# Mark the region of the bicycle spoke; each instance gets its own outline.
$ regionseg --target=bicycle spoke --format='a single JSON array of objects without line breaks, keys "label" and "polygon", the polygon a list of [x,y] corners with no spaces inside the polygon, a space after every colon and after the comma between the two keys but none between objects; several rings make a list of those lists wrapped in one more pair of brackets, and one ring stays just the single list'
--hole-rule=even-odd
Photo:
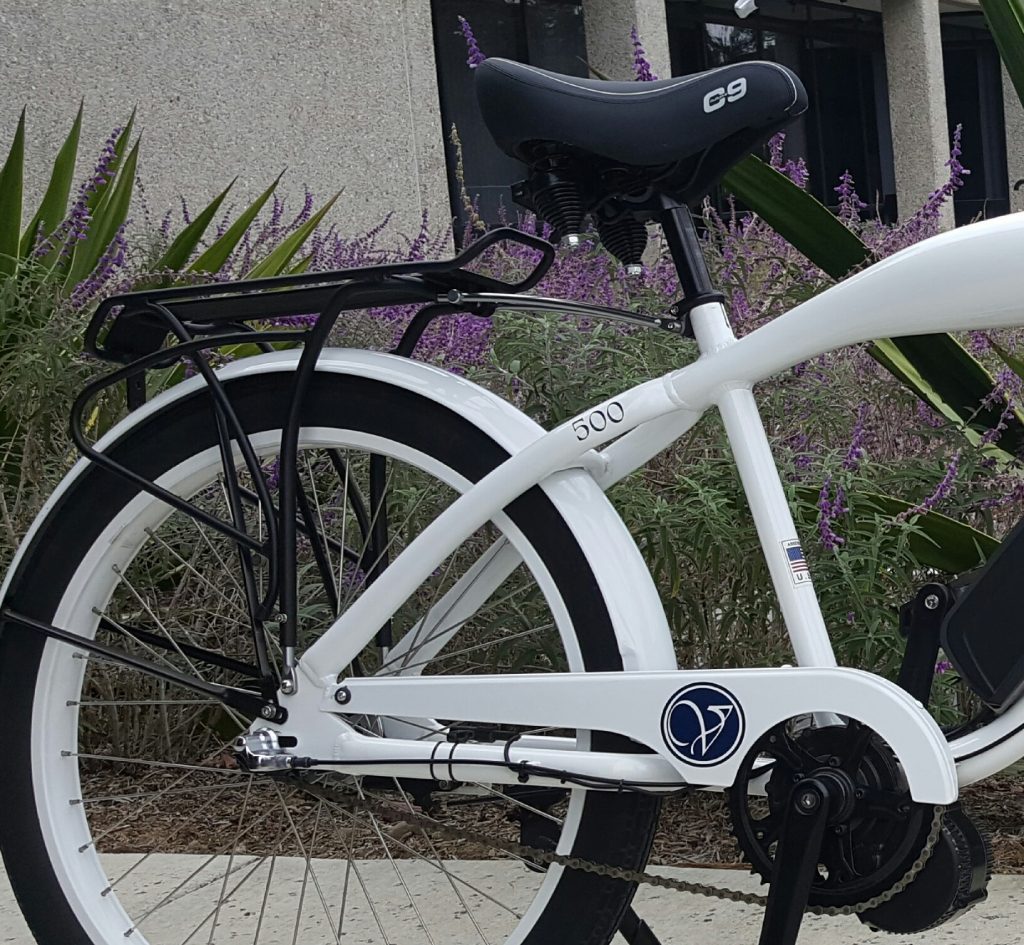
[{"label": "bicycle spoke", "polygon": [[167,789],[155,792],[140,792],[118,795],[103,795],[96,797],[73,799],[69,803],[74,804],[88,804],[122,802],[135,803],[141,800],[178,795],[191,795],[199,793],[227,791],[249,789],[251,781],[245,783],[231,784],[207,785],[176,789]]},{"label": "bicycle spoke", "polygon": [[[433,855],[437,867],[445,876],[453,892],[456,896],[473,925],[480,939],[485,945],[489,945],[488,939],[484,934],[472,911],[448,870],[444,867],[435,845],[426,830],[420,827],[418,831],[429,847]],[[393,783],[400,794],[408,811],[415,813],[413,805],[397,778],[392,778]]]},{"label": "bicycle spoke", "polygon": [[[253,945],[257,945],[262,928],[270,893],[272,883],[277,861],[277,856],[273,855],[270,859],[270,865],[266,881],[259,914],[253,940]],[[282,831],[280,828],[278,832],[277,843],[279,844]]]},{"label": "bicycle spoke", "polygon": [[[554,628],[554,624],[550,623],[537,627],[533,627],[526,630],[500,637],[495,640],[491,640],[481,643],[461,648],[445,655],[448,659],[493,647],[497,644],[510,642],[545,632]],[[432,659],[429,659],[410,664],[404,669],[413,669],[422,666],[429,665]]]},{"label": "bicycle spoke", "polygon": [[[344,479],[342,489],[342,519],[340,540],[343,548],[346,545],[348,514],[350,503],[348,499],[350,486],[350,465],[348,461],[348,451],[346,450],[344,459],[342,461],[344,465]],[[335,619],[339,617],[342,611],[342,588],[345,558],[343,554],[339,555],[336,594],[337,605],[335,612]],[[337,463],[334,467],[337,471]]]},{"label": "bicycle spoke", "polygon": [[[507,904],[502,902],[476,885],[455,873],[445,870],[450,877],[456,882],[497,906],[514,917],[521,918],[522,914]],[[420,860],[434,869],[438,869],[437,864],[426,858],[413,848],[397,837],[388,836],[386,841],[415,859]],[[358,819],[350,811],[329,801],[327,803],[335,808],[341,817],[358,822]],[[524,864],[527,862],[521,858],[509,855],[511,859]]]},{"label": "bicycle spoke", "polygon": [[[232,608],[237,607],[237,602],[233,601],[218,587],[209,580],[181,555],[165,540],[161,537],[151,528],[147,528],[146,533],[187,569],[190,574],[200,581],[202,585],[219,597]],[[225,566],[225,574],[230,573]]]},{"label": "bicycle spoke", "polygon": [[212,945],[225,893],[237,850],[241,832],[241,826],[244,821],[251,794],[252,779],[249,780],[238,821],[238,828],[235,835],[227,865],[221,890],[221,897],[218,901],[212,923],[208,940],[208,945]]},{"label": "bicycle spoke", "polygon": [[246,778],[253,777],[249,773],[237,770],[177,762],[169,762],[146,759],[132,758],[94,753],[61,751],[62,757],[74,757],[89,760],[97,760],[123,764],[128,764],[171,769],[181,769],[232,776],[238,778]]},{"label": "bicycle spoke", "polygon": [[[182,940],[181,945],[186,945],[201,930],[204,925],[218,914],[223,904],[231,900],[235,894],[263,865],[265,858],[257,858],[252,867],[230,891],[220,899],[216,905],[189,934],[186,938]],[[210,940],[212,943],[212,930]]]},{"label": "bicycle spoke", "polygon": [[[352,875],[354,875],[373,917],[375,923],[381,935],[383,942],[387,943],[391,941],[386,932],[379,913],[360,870],[355,862],[350,843],[344,841],[347,862],[351,869]],[[339,921],[339,937],[343,917]]]},{"label": "bicycle spoke", "polygon": [[[118,821],[114,825],[99,833],[94,835],[90,844],[80,848],[80,853],[90,846],[95,846],[103,841],[108,836],[125,826],[140,815],[162,795],[158,793],[141,804],[129,810],[125,817]],[[210,799],[193,813],[194,817],[209,807],[218,799],[215,792]],[[224,769],[207,769],[179,764],[173,765],[160,765],[160,767],[187,768],[194,770],[207,770],[220,771]],[[104,756],[92,756],[96,759]],[[90,756],[78,755],[78,757],[88,757]],[[244,775],[249,779],[252,775]]]},{"label": "bicycle spoke", "polygon": [[[399,526],[391,526],[392,536],[383,549],[377,549],[377,555],[368,567],[361,567],[362,576],[356,584],[350,590],[343,609],[347,608],[354,598],[355,594],[361,591],[376,567],[384,560],[394,546],[399,537],[405,535],[407,528],[428,497],[427,490],[421,490],[420,495]],[[386,497],[389,493],[392,479],[397,464],[391,463],[389,468],[383,491],[385,498],[374,512],[371,522],[371,536],[373,527],[386,506]],[[361,554],[365,554],[369,540],[369,536],[363,546]]]},{"label": "bicycle spoke", "polygon": [[535,815],[559,825],[563,825],[563,819],[552,814],[548,811],[528,804],[520,799],[497,790],[489,785],[481,782],[473,781],[472,785],[486,792],[501,798],[511,805],[517,807]]},{"label": "bicycle spoke", "polygon": [[[371,824],[380,841],[383,850],[396,876],[423,931],[431,945],[435,945],[434,940],[427,929],[422,916],[408,888],[407,883],[391,853],[376,817],[372,813],[366,812]],[[361,785],[356,781],[356,787],[360,797],[365,800],[365,796]]]},{"label": "bicycle spoke", "polygon": [[[433,618],[434,600],[428,607],[423,618],[406,634],[381,668],[381,674],[396,661],[400,661],[400,667],[392,673],[397,674],[408,668],[408,661],[433,643],[439,643],[428,651],[428,658],[437,654],[447,641],[444,631],[437,631],[436,626],[449,619],[450,614],[464,601],[483,576],[493,569],[498,580],[494,588],[487,595],[488,599],[512,572],[519,557],[517,552],[505,552],[508,545],[507,539],[501,539],[492,545],[459,581],[442,598],[440,606],[444,608],[434,622],[434,627],[423,640],[419,640],[420,631]],[[503,557],[514,565],[505,572]],[[464,621],[455,622],[449,629],[457,629]],[[449,561],[454,562],[456,555],[451,555]],[[441,589],[442,583],[438,581],[437,590]]]},{"label": "bicycle spoke", "polygon": [[72,701],[65,702],[67,706],[95,707],[104,706],[134,707],[149,706],[183,706],[187,705],[218,706],[223,705],[219,701],[207,699],[184,699],[168,700],[109,700]]},{"label": "bicycle spoke", "polygon": [[[413,635],[408,653],[414,652],[419,634],[429,618],[441,592],[457,559],[457,555],[451,554],[441,575],[435,582],[435,586],[429,601],[424,609],[426,617],[417,623],[415,627],[407,633],[406,637]],[[388,658],[383,665],[387,665],[391,660],[392,654],[389,653]],[[469,582],[471,587],[473,582]],[[446,619],[442,616],[441,620]]]},{"label": "bicycle spoke", "polygon": [[[152,907],[139,917],[138,921],[143,921],[162,909],[184,897],[185,893],[182,893],[186,886],[220,856],[227,852],[228,845],[215,851],[208,856],[183,879],[170,890]],[[186,894],[190,895],[208,885],[217,881],[216,876],[210,880],[188,890]],[[211,912],[193,931],[189,937],[201,928],[213,913]],[[260,824],[254,823],[242,835],[244,836]]]},{"label": "bicycle spoke", "polygon": [[[163,624],[155,615],[148,604],[141,596],[130,581],[126,580],[118,567],[114,565],[114,570],[122,578],[122,582],[154,621],[160,631],[167,639],[181,658],[187,663],[192,673],[198,678],[205,681],[205,679],[192,661],[184,654],[179,645]],[[131,635],[129,631],[106,614],[102,613],[98,615],[111,621],[119,631],[144,648],[153,655],[158,657],[165,665],[174,668],[172,664],[166,658],[158,656],[157,650],[138,638]],[[188,641],[194,645],[194,641],[190,637]]]},{"label": "bicycle spoke", "polygon": [[[238,593],[240,599],[244,599],[244,592],[234,575],[233,571],[228,566],[218,551],[200,522],[192,517],[187,520],[194,525],[200,537],[210,552],[216,559],[220,567],[220,573],[226,575]],[[262,516],[262,505],[259,505],[259,515]],[[264,559],[262,555],[258,556],[261,563]],[[262,540],[262,532],[258,532],[261,542]]]},{"label": "bicycle spoke", "polygon": [[278,797],[282,811],[287,819],[288,824],[302,855],[306,858],[306,863],[322,906],[326,918],[336,942],[340,941],[332,919],[331,914],[315,871],[310,862],[311,854],[307,854],[300,835],[295,825],[294,821],[281,793],[279,785],[274,781],[274,787]]},{"label": "bicycle spoke", "polygon": [[[526,914],[519,896],[532,888],[529,858],[499,849],[498,860],[523,877],[506,890],[465,872],[451,858],[466,850],[415,819],[420,798],[402,778],[352,777],[318,771],[254,773],[237,768],[230,747],[236,734],[262,726],[215,700],[152,678],[116,661],[85,656],[81,690],[64,702],[80,718],[78,743],[56,751],[79,769],[79,787],[67,801],[88,821],[91,838],[81,849],[86,858],[136,848],[139,854],[111,869],[105,895],[127,905],[133,929],[155,941],[171,930],[176,945],[212,945],[237,938],[303,945],[311,935],[338,945],[356,938],[386,945],[406,940],[441,945],[452,937],[439,916],[456,916],[463,937],[483,945],[500,945]],[[267,665],[253,657],[261,642],[251,636],[249,582],[264,593],[268,559],[258,554],[243,587],[235,542],[174,511],[139,530],[143,549],[108,561],[111,589],[94,597],[104,634],[123,636],[127,646],[166,666],[221,683],[236,665]],[[488,522],[445,558],[388,622],[395,636],[389,652],[370,635],[348,670],[360,674],[499,672],[557,668],[562,651],[558,622],[515,539]],[[387,571],[388,564],[461,492],[445,481],[381,450],[380,479],[371,490],[369,450],[345,446],[302,449],[296,463],[302,497],[298,499],[299,651]],[[530,816],[562,830],[561,808],[480,781],[438,802],[454,823],[479,809],[498,836],[505,836],[504,817]],[[365,737],[443,739],[457,722],[380,715],[347,719]],[[223,520],[232,520],[230,497],[218,469],[191,500]],[[263,504],[248,502],[241,525],[262,542],[269,528]],[[167,855],[184,855],[163,884],[148,885]],[[332,784],[345,784],[355,808],[322,793]],[[280,662],[279,639],[270,631],[265,636],[268,661]],[[202,653],[223,655],[225,665],[204,659]],[[394,823],[377,804],[399,811]]]}]

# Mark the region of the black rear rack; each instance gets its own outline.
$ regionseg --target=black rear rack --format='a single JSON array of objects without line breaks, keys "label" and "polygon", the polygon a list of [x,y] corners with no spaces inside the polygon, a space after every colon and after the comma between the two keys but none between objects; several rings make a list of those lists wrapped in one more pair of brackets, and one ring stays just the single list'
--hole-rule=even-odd
[{"label": "black rear rack", "polygon": [[[83,456],[184,513],[233,539],[238,545],[255,648],[260,697],[279,709],[276,692],[294,686],[297,630],[296,533],[319,538],[295,470],[303,402],[318,359],[341,312],[390,305],[420,305],[393,353],[410,357],[428,323],[440,316],[464,312],[489,317],[500,304],[484,296],[506,299],[536,286],[555,260],[554,246],[538,237],[507,227],[489,231],[452,259],[432,262],[410,262],[337,271],[137,291],[105,299],[89,322],[83,343],[86,352],[120,367],[86,386],[72,405],[70,426],[73,440]],[[85,433],[90,405],[105,391],[124,381],[129,411],[147,401],[147,372],[179,365],[187,360],[205,382],[213,404],[231,516],[221,519],[168,491],[94,447]],[[210,360],[210,349],[243,343],[269,353],[284,344],[302,346],[294,372],[291,401],[279,451],[279,477],[277,501],[271,495],[258,457]],[[467,269],[485,251],[504,242],[535,249],[540,256],[525,278],[512,284]],[[381,514],[374,516],[363,536],[364,558],[375,562],[374,573],[386,567],[388,520]],[[370,508],[379,508],[385,485],[386,458],[371,456]],[[271,620],[278,625],[285,664],[280,676],[268,655],[264,623]],[[245,507],[259,505],[266,528],[265,541],[246,532]],[[254,577],[253,555],[267,561],[266,585],[261,591]],[[234,451],[238,452],[253,485],[248,490],[240,483]],[[295,327],[281,326],[279,319],[306,315],[310,322]],[[389,626],[378,633],[378,643],[388,645]]]},{"label": "black rear rack", "polygon": [[[550,242],[506,226],[490,231],[452,259],[429,262],[409,262],[344,270],[139,291],[108,298],[98,307],[85,332],[84,349],[94,356],[123,365],[162,349],[172,334],[178,344],[231,332],[253,330],[244,323],[307,315],[318,316],[335,307],[343,293],[345,303],[337,312],[384,305],[428,303],[453,291],[461,293],[519,293],[535,287],[551,267],[556,252]],[[491,248],[502,243],[517,243],[538,251],[542,255],[530,273],[518,283],[509,283],[470,271],[466,267]]]},{"label": "black rear rack", "polygon": [[[282,714],[277,693],[294,691],[298,609],[296,561],[297,534],[308,536],[329,595],[333,587],[330,563],[305,494],[297,475],[298,442],[304,401],[318,361],[340,314],[347,311],[394,305],[419,306],[392,353],[410,357],[428,324],[439,316],[466,313],[488,317],[501,307],[518,307],[602,318],[682,333],[685,322],[674,307],[666,317],[520,294],[538,285],[555,260],[554,246],[538,237],[507,227],[489,231],[452,259],[432,262],[410,262],[337,271],[138,291],[105,299],[89,322],[84,341],[85,351],[119,367],[88,385],[72,404],[71,436],[83,456],[185,514],[232,539],[237,544],[257,663],[249,675],[258,681],[260,703],[250,701],[266,719]],[[213,406],[230,515],[217,517],[116,461],[114,449],[97,450],[85,433],[91,405],[102,393],[124,381],[129,411],[144,405],[147,397],[147,372],[179,366],[186,361],[204,381]],[[278,493],[272,496],[258,456],[211,361],[211,349],[240,345],[264,352],[302,346],[292,375],[291,398],[278,452]],[[375,454],[370,458],[368,508],[354,509],[362,535],[362,554],[344,547],[334,550],[367,567],[370,583],[388,566],[389,528],[385,505],[387,458]],[[511,284],[466,268],[489,249],[506,242],[537,250],[538,260],[522,280]],[[285,664],[279,673],[268,653],[265,626],[275,624]],[[246,508],[259,506],[267,537],[258,539],[246,530]],[[265,583],[260,588],[253,566],[255,556],[266,560]],[[389,623],[377,631],[378,646],[391,646]],[[252,484],[245,487],[238,476],[243,466]],[[301,324],[289,325],[283,319],[302,317]],[[217,654],[203,654],[209,663],[217,664]]]}]

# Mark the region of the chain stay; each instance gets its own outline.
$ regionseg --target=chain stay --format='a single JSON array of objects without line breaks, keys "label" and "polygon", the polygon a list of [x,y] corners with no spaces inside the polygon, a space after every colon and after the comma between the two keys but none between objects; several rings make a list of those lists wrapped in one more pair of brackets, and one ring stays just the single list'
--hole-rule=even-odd
[{"label": "chain stay", "polygon": [[[532,846],[498,839],[472,830],[453,828],[431,817],[408,810],[395,811],[383,804],[372,802],[366,797],[304,781],[301,790],[342,805],[351,811],[364,810],[391,824],[403,822],[423,831],[430,831],[447,839],[459,841],[470,840],[542,866],[559,865],[566,868],[638,884],[644,884],[690,894],[762,907],[767,904],[767,896],[712,885],[686,881],[639,870],[633,870],[540,849]],[[810,905],[806,911],[811,914],[836,916],[856,914],[871,910],[894,898],[912,884],[930,860],[941,834],[944,806],[936,805],[933,810],[932,826],[922,851],[904,875],[887,890],[859,904],[827,907]]]}]

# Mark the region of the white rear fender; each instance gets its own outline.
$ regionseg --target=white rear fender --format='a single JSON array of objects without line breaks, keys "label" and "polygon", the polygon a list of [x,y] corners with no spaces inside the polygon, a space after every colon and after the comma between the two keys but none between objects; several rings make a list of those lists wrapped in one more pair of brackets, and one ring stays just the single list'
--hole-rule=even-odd
[{"label": "white rear fender", "polygon": [[716,400],[717,392],[725,387],[755,383],[801,362],[836,348],[881,338],[965,330],[986,330],[1024,325],[1024,275],[1020,269],[1024,254],[1024,212],[954,229],[907,248],[819,294],[733,344],[703,358],[674,375],[673,386],[684,404],[691,409],[704,409]]},{"label": "white rear fender", "polygon": [[[557,473],[541,485],[576,537],[605,596],[626,670],[674,669],[676,665],[670,634],[659,597],[640,553],[622,521],[589,473],[577,468]],[[451,409],[514,454],[542,436],[545,430],[509,403],[480,386],[440,368],[396,356],[362,350],[325,348],[316,367],[318,371],[369,377],[416,393]],[[104,450],[150,418],[201,388],[205,382],[198,375],[164,392],[122,420],[99,441],[97,449]],[[217,371],[223,381],[256,375],[294,371],[299,354],[296,350],[242,359]],[[1,598],[26,548],[70,485],[88,468],[87,460],[80,460],[46,503],[19,549],[3,586]]]}]

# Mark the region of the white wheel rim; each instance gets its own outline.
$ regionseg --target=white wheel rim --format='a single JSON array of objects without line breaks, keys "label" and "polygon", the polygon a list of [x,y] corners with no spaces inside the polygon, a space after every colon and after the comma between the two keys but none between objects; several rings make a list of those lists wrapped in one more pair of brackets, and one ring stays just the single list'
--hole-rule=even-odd
[{"label": "white wheel rim", "polygon": [[[67,901],[84,930],[97,945],[118,942],[146,943],[145,929],[137,929],[115,892],[109,891],[109,877],[93,844],[83,805],[70,802],[82,796],[77,760],[61,753],[76,750],[78,735],[78,708],[64,704],[77,698],[81,688],[87,660],[71,658],[67,645],[49,640],[42,654],[33,705],[31,753],[36,807],[49,858]],[[89,638],[95,635],[98,619],[92,608],[104,609],[118,582],[112,566],[127,567],[146,540],[145,528],[156,528],[170,512],[162,502],[144,494],[136,496],[93,542],[68,585],[55,614],[54,624]],[[336,428],[303,428],[300,448],[367,445],[372,439],[376,451],[424,470],[458,491],[465,491],[469,483],[447,466],[403,444]],[[566,612],[551,578],[529,543],[509,521],[494,520],[519,551],[544,594],[556,619],[569,668],[582,671],[582,658]],[[214,447],[183,462],[157,480],[162,487],[186,497],[210,482],[221,469],[218,450]],[[537,893],[513,932],[504,940],[511,945],[522,942],[553,896],[563,869],[556,866],[548,870]],[[570,849],[582,815],[584,791],[573,790],[558,850]],[[250,437],[255,449],[262,454],[276,452],[281,434],[270,431]],[[578,733],[582,748],[587,734]]]}]

